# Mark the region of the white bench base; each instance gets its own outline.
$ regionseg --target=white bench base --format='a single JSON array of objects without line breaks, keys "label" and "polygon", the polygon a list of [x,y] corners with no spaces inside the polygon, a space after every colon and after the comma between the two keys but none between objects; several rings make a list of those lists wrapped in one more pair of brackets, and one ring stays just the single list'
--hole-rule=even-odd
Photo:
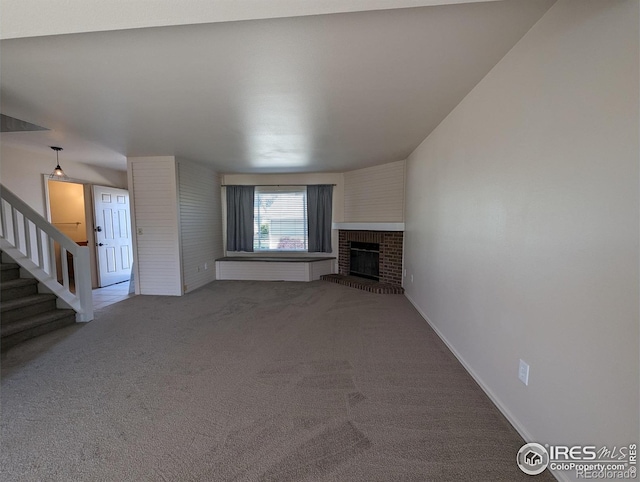
[{"label": "white bench base", "polygon": [[258,258],[248,257],[233,257],[216,260],[216,280],[244,280],[267,281],[295,281],[308,282],[320,279],[322,275],[334,273],[336,258],[274,258],[262,257]]}]

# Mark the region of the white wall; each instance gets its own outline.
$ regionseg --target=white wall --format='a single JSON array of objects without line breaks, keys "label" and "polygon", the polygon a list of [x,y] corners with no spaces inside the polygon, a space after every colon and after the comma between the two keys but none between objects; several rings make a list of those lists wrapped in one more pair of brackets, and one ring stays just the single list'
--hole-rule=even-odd
[{"label": "white wall", "polygon": [[51,208],[51,223],[58,229],[75,242],[79,242],[88,241],[87,236],[87,229],[85,217],[85,206],[84,189],[82,184],[67,182],[48,181],[48,185]]},{"label": "white wall", "polygon": [[[301,173],[297,174],[225,174],[222,178],[222,184],[239,185],[275,185],[279,184],[300,185],[323,184],[334,184],[332,214],[333,222],[342,222],[344,218],[344,178],[342,173]],[[332,253],[296,253],[296,256],[307,256],[311,257],[326,256],[338,256],[338,230],[332,230]],[[222,189],[223,240],[226,248],[226,190]],[[232,256],[250,256],[254,253],[232,252],[226,254]],[[287,253],[269,253],[270,256],[291,256]]]},{"label": "white wall", "polygon": [[[542,443],[622,445],[638,441],[639,413],[639,165],[639,1],[559,0],[475,88],[407,160],[405,265],[415,281],[404,280],[407,294],[526,437]],[[519,357],[531,366],[529,387],[517,380]]]},{"label": "white wall", "polygon": [[176,162],[173,156],[149,157],[128,158],[128,164],[132,221],[134,236],[134,262],[136,294],[163,295],[179,295],[183,293],[181,270],[177,191]]},{"label": "white wall", "polygon": [[344,222],[350,223],[361,222],[404,222],[404,199],[405,161],[398,161],[344,173]]},{"label": "white wall", "polygon": [[[0,182],[17,195],[31,207],[45,217],[46,206],[42,174],[50,174],[55,166],[55,155],[54,151],[29,150],[1,143],[0,148]],[[60,155],[60,163],[68,176],[79,182],[123,188],[127,189],[127,171],[121,171],[68,161],[64,161],[64,150]]]},{"label": "white wall", "polygon": [[210,282],[215,279],[215,259],[223,256],[222,233],[222,217],[220,177],[212,169],[202,165],[178,159],[178,196],[180,220],[180,229],[183,281],[185,293],[193,290]]},{"label": "white wall", "polygon": [[[53,181],[49,180],[48,185],[50,204],[51,223],[59,230],[75,242],[88,242],[87,220],[85,214],[85,209],[84,186],[78,183]],[[56,243],[55,248],[57,275],[58,280],[62,280],[62,273],[61,252],[60,245]]]}]

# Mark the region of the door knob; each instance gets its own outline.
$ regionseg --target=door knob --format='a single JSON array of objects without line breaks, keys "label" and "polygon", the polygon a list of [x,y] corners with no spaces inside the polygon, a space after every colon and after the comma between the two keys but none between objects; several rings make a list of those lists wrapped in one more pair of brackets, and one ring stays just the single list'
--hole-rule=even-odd
[{"label": "door knob", "polygon": [[95,229],[96,232],[102,232],[102,230],[101,226],[97,226]]},{"label": "door knob", "polygon": [[102,243],[98,243],[97,246],[104,246],[104,244]]}]

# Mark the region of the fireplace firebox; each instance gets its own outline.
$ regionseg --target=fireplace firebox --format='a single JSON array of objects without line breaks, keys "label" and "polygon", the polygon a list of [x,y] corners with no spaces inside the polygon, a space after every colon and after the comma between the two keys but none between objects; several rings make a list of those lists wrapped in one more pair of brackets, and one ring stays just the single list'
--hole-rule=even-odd
[{"label": "fireplace firebox", "polygon": [[380,248],[378,243],[356,242],[350,242],[350,272],[349,274],[378,281],[379,279],[379,258]]},{"label": "fireplace firebox", "polygon": [[[339,253],[338,260],[339,274],[322,275],[321,279],[379,294],[400,294],[404,292],[402,287],[403,231],[345,230],[339,229]],[[372,265],[377,261],[377,267],[372,269]],[[363,275],[372,279],[361,279]]]}]

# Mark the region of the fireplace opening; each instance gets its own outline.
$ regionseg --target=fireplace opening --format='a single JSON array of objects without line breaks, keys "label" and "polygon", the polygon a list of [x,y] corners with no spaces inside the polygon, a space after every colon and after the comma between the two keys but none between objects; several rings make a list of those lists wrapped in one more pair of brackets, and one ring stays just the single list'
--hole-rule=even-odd
[{"label": "fireplace opening", "polygon": [[373,280],[379,281],[379,243],[350,242],[350,272],[349,274]]}]

